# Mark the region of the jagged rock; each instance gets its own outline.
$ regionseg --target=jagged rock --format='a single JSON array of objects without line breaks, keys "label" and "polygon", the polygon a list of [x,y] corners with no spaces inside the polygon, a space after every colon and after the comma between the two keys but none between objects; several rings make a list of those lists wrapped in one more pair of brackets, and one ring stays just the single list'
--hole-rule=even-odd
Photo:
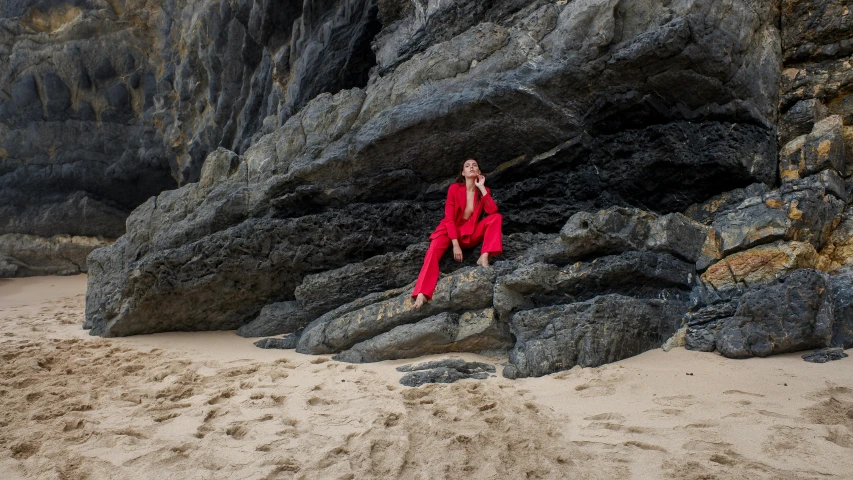
[{"label": "jagged rock", "polygon": [[263,307],[258,317],[247,324],[237,329],[237,334],[243,337],[264,337],[297,332],[303,329],[314,317],[309,313],[302,309],[298,302],[291,301],[269,304]]},{"label": "jagged rock", "polygon": [[833,311],[834,319],[832,335],[832,339],[829,346],[834,347],[850,348],[853,347],[853,268],[847,267],[837,272],[829,277],[829,281],[833,300]]},{"label": "jagged rock", "polygon": [[685,216],[697,222],[710,226],[715,219],[735,210],[739,205],[747,199],[753,197],[759,197],[768,193],[771,189],[766,184],[760,183],[754,183],[744,188],[740,188],[718,194],[704,202],[692,205],[683,212]]},{"label": "jagged rock", "polygon": [[853,266],[853,207],[848,207],[840,218],[840,222],[830,235],[824,247],[820,252],[820,256],[818,262],[818,268],[824,271],[832,272],[848,266]]},{"label": "jagged rock", "polygon": [[439,361],[426,362],[414,366],[410,364],[398,367],[397,370],[403,372],[411,372],[401,378],[400,383],[410,387],[417,387],[427,383],[452,383],[458,380],[469,378],[483,380],[488,378],[489,374],[496,371],[495,366],[479,362],[466,362],[460,359],[450,359]]},{"label": "jagged rock", "polygon": [[685,339],[685,349],[707,352],[715,351],[716,347],[715,340],[718,332],[724,322],[735,314],[738,306],[738,299],[734,299],[705,306],[694,312],[690,312],[684,317],[687,321]]},{"label": "jagged rock", "polygon": [[733,317],[725,321],[716,336],[716,349],[725,356],[731,358],[763,357],[769,355],[823,347],[830,344],[833,332],[832,294],[827,274],[809,269],[803,269],[782,277],[778,281],[751,289],[740,298],[738,308]]},{"label": "jagged rock", "polygon": [[397,326],[389,331],[357,344],[335,356],[335,360],[354,363],[362,363],[393,359],[408,358],[437,353],[462,352],[475,352],[507,350],[512,346],[512,340],[505,324],[499,323],[493,309],[489,308],[481,311],[458,314],[445,312],[422,320],[416,323]]},{"label": "jagged rock", "polygon": [[41,275],[70,275],[87,272],[86,256],[94,249],[112,244],[112,240],[102,237],[87,237],[63,235],[57,235],[47,238],[38,236],[19,234],[0,235],[0,268],[0,277],[19,277]]},{"label": "jagged rock", "polygon": [[805,2],[794,0],[783,0],[780,5],[783,13],[782,34],[783,60],[787,62],[800,62],[828,57],[850,55],[853,51],[853,45],[850,41],[850,35],[853,31],[853,22],[850,18],[848,4],[827,0],[812,0]]},{"label": "jagged rock", "polygon": [[597,366],[626,358],[658,347],[680,327],[682,317],[687,310],[687,304],[677,300],[637,299],[616,294],[600,296],[585,302],[521,311],[512,316],[511,329],[517,341],[510,353],[509,365],[504,368],[503,375],[508,378],[540,376],[581,365],[585,367]]},{"label": "jagged rock", "polygon": [[786,144],[780,152],[780,175],[783,182],[794,180],[808,176],[830,168],[838,172],[846,172],[846,150],[844,142],[843,125],[841,117],[837,115],[832,115],[816,123],[811,133],[797,137]]},{"label": "jagged rock", "polygon": [[[365,85],[375,59],[369,44],[380,27],[374,0],[344,0],[318,5],[297,1],[258,0],[251,2],[120,0],[108,2],[13,2],[0,16],[0,47],[4,60],[0,90],[0,219],[14,218],[14,229],[0,223],[0,234],[99,236],[115,238],[124,233],[124,220],[130,211],[154,194],[197,180],[205,156],[220,145],[242,154],[261,131],[267,117],[275,128],[319,94]],[[72,199],[78,195],[110,207],[108,212],[76,208]]]},{"label": "jagged rock", "polygon": [[778,189],[745,200],[735,208],[717,217],[713,222],[713,228],[719,234],[721,254],[726,255],[780,239],[809,242],[817,249],[821,249],[837,224],[837,218],[844,209],[843,181],[833,172],[827,172],[787,183]]},{"label": "jagged rock", "polygon": [[[222,328],[243,325],[270,301],[291,300],[305,276],[335,269],[423,241],[441,217],[444,195],[462,157],[478,158],[502,211],[507,210],[507,232],[554,233],[576,209],[631,205],[663,212],[679,211],[722,191],[758,182],[774,183],[777,166],[775,136],[779,58],[778,10],[763,2],[744,9],[736,0],[635,3],[594,0],[587,2],[546,3],[517,11],[496,6],[493,15],[458,34],[441,37],[418,53],[387,56],[390,67],[396,58],[408,58],[380,75],[377,68],[366,84],[330,95],[316,95],[278,128],[274,122],[244,150],[241,120],[215,124],[235,133],[232,144],[211,132],[211,142],[242,156],[235,173],[206,190],[187,186],[159,196],[145,207],[164,221],[148,222],[141,215],[128,222],[128,233],[115,246],[93,252],[100,274],[91,277],[88,313],[95,333],[114,334],[113,319],[125,326],[114,332],[136,332],[156,328]],[[367,10],[354,10],[354,0],[334,4],[343,13],[302,19],[318,28],[293,30],[289,38],[304,52],[341,20],[359,26]],[[260,54],[258,66],[284,64],[283,56],[258,48],[246,52]],[[275,72],[276,82],[305,77],[291,51],[288,75]],[[402,9],[387,33],[419,15],[434,13]],[[227,104],[243,93],[223,88],[213,92]],[[175,299],[183,297],[204,305],[203,312],[189,311]],[[229,51],[244,40],[240,25],[232,24],[235,42],[224,42]],[[166,117],[163,128],[168,136],[183,129]],[[218,261],[225,262],[225,274],[209,275]],[[177,201],[202,192],[207,202]],[[338,38],[362,38],[355,26]],[[264,280],[248,280],[235,274],[240,269]],[[182,67],[174,75],[179,87],[187,77]],[[239,109],[218,110],[218,106],[202,112],[219,111],[226,118]],[[252,76],[223,68],[246,83]],[[746,32],[736,37],[717,35],[719,31]],[[473,5],[470,0],[454,0],[454,6]],[[196,91],[180,91],[196,102]],[[129,327],[135,319],[147,326]]]},{"label": "jagged rock", "polygon": [[646,250],[672,253],[693,262],[703,257],[717,258],[715,241],[711,229],[677,213],[662,216],[636,209],[614,207],[606,210],[594,213],[580,212],[572,216],[560,232],[560,238],[563,242],[564,256],[568,258],[581,258],[591,255],[617,253],[628,250]]},{"label": "jagged rock", "polygon": [[778,130],[779,145],[783,146],[792,140],[802,135],[806,135],[812,132],[814,125],[825,118],[829,115],[827,109],[819,100],[813,99],[799,101],[795,104],[780,118]]},{"label": "jagged rock", "polygon": [[263,349],[295,349],[299,338],[297,334],[289,334],[279,338],[264,338],[255,342],[254,345]]},{"label": "jagged rock", "polygon": [[568,301],[582,301],[605,293],[620,293],[628,296],[649,298],[668,295],[678,297],[680,293],[686,294],[692,286],[696,274],[694,266],[665,253],[639,252],[632,251],[616,255],[600,257],[590,262],[580,262],[561,269],[554,278],[554,288],[566,295]]},{"label": "jagged rock", "polygon": [[497,272],[495,267],[487,268],[465,268],[439,280],[431,301],[419,309],[413,307],[414,303],[411,297],[411,290],[407,288],[404,292],[395,297],[338,315],[333,312],[322,316],[305,328],[297,348],[298,353],[323,354],[339,352],[352,347],[358,343],[402,325],[413,323],[436,314],[449,311],[454,312],[486,308],[492,305],[494,283]]},{"label": "jagged rock", "polygon": [[839,360],[848,357],[848,354],[844,353],[842,348],[822,348],[808,354],[804,354],[801,356],[806,362],[815,363],[825,363],[832,361]]},{"label": "jagged rock", "polygon": [[701,279],[709,284],[716,290],[722,290],[753,286],[768,282],[794,270],[805,268],[813,268],[818,260],[817,253],[811,243],[778,241],[767,245],[760,246],[730,255],[710,267],[701,275]]}]

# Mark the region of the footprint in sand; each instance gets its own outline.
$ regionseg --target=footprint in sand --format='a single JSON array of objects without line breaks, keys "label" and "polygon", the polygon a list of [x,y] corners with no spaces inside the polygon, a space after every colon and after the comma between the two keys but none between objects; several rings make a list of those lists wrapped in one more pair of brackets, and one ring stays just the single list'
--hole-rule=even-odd
[{"label": "footprint in sand", "polygon": [[675,396],[671,396],[656,398],[652,400],[655,404],[663,406],[673,407],[680,408],[684,408],[689,407],[696,404],[697,402],[694,396],[690,395],[679,395]]},{"label": "footprint in sand", "polygon": [[624,423],[625,417],[617,413],[602,413],[592,416],[584,417],[584,420],[593,421],[606,421],[616,423]]}]

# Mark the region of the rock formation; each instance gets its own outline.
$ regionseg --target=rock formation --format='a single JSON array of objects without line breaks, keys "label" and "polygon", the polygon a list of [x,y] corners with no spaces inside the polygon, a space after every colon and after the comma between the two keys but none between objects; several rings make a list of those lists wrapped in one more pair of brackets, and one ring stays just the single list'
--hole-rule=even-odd
[{"label": "rock formation", "polygon": [[363,86],[376,60],[369,43],[379,29],[378,8],[373,0],[343,0],[332,2],[261,0],[226,2],[207,0],[121,0],[106,2],[91,0],[13,1],[0,4],[0,147],[0,276],[86,272],[85,255],[94,248],[105,245],[125,233],[125,221],[130,211],[161,191],[198,180],[204,158],[219,146],[242,154],[258,136],[275,129],[318,94]]},{"label": "rock formation", "polygon": [[[359,362],[459,351],[508,353],[504,376],[521,377],[610,362],[659,346],[682,327],[686,346],[739,358],[812,348],[849,346],[852,328],[844,314],[853,302],[847,267],[853,266],[853,211],[850,206],[853,140],[852,24],[842,2],[778,0],[513,0],[502,2],[381,0],[306,1],[299,7],[271,0],[229,3],[128,1],[127,10],[83,1],[46,8],[1,7],[11,29],[0,42],[20,57],[4,73],[8,94],[0,97],[0,147],[5,148],[3,196],[45,195],[5,214],[7,234],[49,237],[60,234],[118,240],[89,254],[86,325],[94,335],[115,336],[175,330],[239,329],[244,334],[293,334],[262,343]],[[409,296],[429,234],[442,215],[445,192],[463,158],[478,158],[504,217],[505,255],[489,269],[478,268],[445,259],[435,297],[423,309],[414,310]],[[68,134],[67,123],[101,146],[109,123],[112,141],[131,131],[135,137],[120,150],[99,149],[98,170],[67,151],[38,140],[48,126]],[[114,31],[118,48],[108,56],[84,56],[97,45],[81,27]],[[76,59],[75,70],[25,62],[33,48],[26,35],[43,37],[39,48],[48,59]],[[112,225],[83,232],[35,228],[53,217],[67,219],[70,225]],[[76,180],[75,167],[104,179],[88,183]],[[94,110],[93,119],[78,118],[84,101]],[[89,91],[73,82],[85,71]],[[15,260],[0,265],[12,272]]]}]

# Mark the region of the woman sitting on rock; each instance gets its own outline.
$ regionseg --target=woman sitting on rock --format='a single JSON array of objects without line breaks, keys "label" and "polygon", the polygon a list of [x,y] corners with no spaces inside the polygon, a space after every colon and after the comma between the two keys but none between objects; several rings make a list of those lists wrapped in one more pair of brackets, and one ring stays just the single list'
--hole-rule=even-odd
[{"label": "woman sitting on rock", "polygon": [[[459,263],[463,260],[462,248],[470,248],[482,242],[481,254],[476,264],[485,267],[489,267],[489,257],[502,254],[502,218],[488,188],[484,186],[485,178],[481,173],[477,161],[473,159],[467,159],[463,165],[462,170],[455,183],[450,185],[445,207],[445,216],[430,236],[431,243],[425,256],[424,262],[412,295],[415,300],[414,308],[419,308],[432,297],[439,275],[439,259],[452,243],[454,259]],[[481,219],[484,210],[487,216]]]}]

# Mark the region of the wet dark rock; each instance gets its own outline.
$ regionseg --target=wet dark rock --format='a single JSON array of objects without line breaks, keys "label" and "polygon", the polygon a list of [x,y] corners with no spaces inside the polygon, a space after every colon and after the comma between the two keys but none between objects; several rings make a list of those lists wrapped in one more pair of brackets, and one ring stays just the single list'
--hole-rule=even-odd
[{"label": "wet dark rock", "polygon": [[294,349],[298,342],[298,335],[294,334],[289,334],[279,338],[265,338],[254,342],[254,345],[263,349]]},{"label": "wet dark rock", "polygon": [[638,299],[616,294],[600,296],[584,302],[521,311],[513,315],[511,324],[512,332],[517,339],[515,347],[510,351],[510,364],[504,368],[503,375],[508,378],[540,376],[571,368],[576,365],[591,367],[620,360],[658,347],[680,327],[682,317],[687,310],[687,304],[677,300]]},{"label": "wet dark rock", "polygon": [[844,353],[843,348],[822,348],[810,353],[802,355],[802,357],[806,362],[815,363],[826,363],[830,361],[840,360],[849,356],[848,354]]},{"label": "wet dark rock", "polygon": [[314,317],[307,312],[295,301],[268,304],[262,308],[257,318],[237,329],[237,334],[243,337],[260,337],[271,336],[301,331]]}]

